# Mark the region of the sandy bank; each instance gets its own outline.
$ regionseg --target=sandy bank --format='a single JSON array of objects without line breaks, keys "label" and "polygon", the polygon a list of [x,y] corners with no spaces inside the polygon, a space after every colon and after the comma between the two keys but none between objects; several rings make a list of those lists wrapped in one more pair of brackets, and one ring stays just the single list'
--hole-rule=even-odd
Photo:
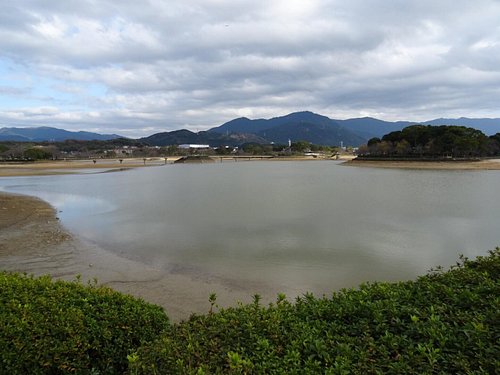
[{"label": "sandy bank", "polygon": [[86,170],[95,169],[101,171],[114,171],[132,168],[156,166],[171,163],[178,158],[165,158],[146,158],[146,162],[143,158],[130,158],[122,159],[121,163],[119,159],[96,159],[96,163],[92,160],[71,160],[45,161],[26,163],[0,163],[0,177],[5,176],[22,176],[45,175],[64,174],[77,173],[82,170]]},{"label": "sandy bank", "polygon": [[[32,273],[36,275],[49,274],[55,278],[74,280],[77,275],[81,275],[83,281],[97,278],[99,284],[107,285],[119,291],[143,298],[148,301],[163,306],[173,322],[188,318],[191,313],[206,313],[209,309],[208,295],[213,292],[217,293],[217,302],[222,306],[236,305],[237,301],[250,302],[253,292],[252,286],[240,285],[235,281],[221,280],[213,276],[196,274],[192,271],[185,271],[180,267],[174,267],[169,271],[154,268],[122,257],[76,238],[62,227],[56,217],[56,212],[50,205],[36,198],[0,193],[0,270]],[[268,290],[268,294],[263,296],[265,300],[273,300],[278,290]],[[255,286],[256,290],[262,290],[262,286]]]},{"label": "sandy bank", "polygon": [[433,161],[429,162],[417,161],[387,161],[357,160],[355,159],[342,164],[347,166],[366,167],[387,168],[408,169],[431,170],[500,170],[500,159],[489,159],[478,161],[470,161],[466,162],[454,161]]},{"label": "sandy bank", "polygon": [[[96,163],[91,160],[82,160],[66,161],[62,160],[25,163],[0,163],[0,177],[30,176],[80,173],[95,170],[99,172],[124,170],[133,168],[159,166],[167,164],[171,164],[181,158],[180,156],[166,157],[147,158],[145,162],[143,158],[126,158],[120,163],[119,159],[96,159]],[[260,157],[261,156],[239,157],[235,158],[230,156],[210,156],[210,160],[217,162],[270,161],[306,161],[335,160],[328,158],[305,156],[275,157],[271,158],[266,156]],[[341,157],[340,160],[345,160],[347,157]]]},{"label": "sandy bank", "polygon": [[259,161],[269,161],[273,162],[280,161],[312,161],[337,160],[329,157],[300,156],[275,156],[261,155],[263,156],[255,155],[250,156],[236,156],[238,157],[230,156],[211,156],[212,159],[217,162],[236,162]]}]

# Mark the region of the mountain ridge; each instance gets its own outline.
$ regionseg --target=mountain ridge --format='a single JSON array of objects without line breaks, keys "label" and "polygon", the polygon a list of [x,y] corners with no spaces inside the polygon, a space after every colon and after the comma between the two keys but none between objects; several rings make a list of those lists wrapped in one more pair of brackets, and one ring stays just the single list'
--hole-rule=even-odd
[{"label": "mountain ridge", "polygon": [[340,145],[342,141],[346,144],[359,145],[366,142],[366,138],[354,133],[341,125],[336,121],[325,116],[308,111],[294,112],[284,116],[274,117],[270,119],[263,119],[251,120],[246,117],[232,120],[218,127],[213,128],[208,131],[220,133],[242,132],[250,134],[255,134],[264,138],[270,142],[286,144],[288,140],[295,141],[305,140],[315,144],[334,146]]},{"label": "mountain ridge", "polygon": [[84,131],[72,131],[46,126],[39,127],[28,128],[6,127],[0,128],[0,141],[7,141],[34,142],[53,141],[78,140],[110,140],[124,137],[114,134],[102,134]]},{"label": "mountain ridge", "polygon": [[[500,132],[500,118],[484,118],[480,119],[463,117],[457,119],[449,118],[443,118],[425,121],[386,121],[371,117],[365,117],[346,119],[334,119],[308,111],[301,111],[278,117],[274,117],[267,120],[263,119],[251,120],[245,117],[232,120],[209,130],[229,134],[233,131],[243,131],[260,135],[266,138],[270,138],[269,134],[283,143],[286,139],[297,140],[305,140],[313,143],[327,145],[340,145],[340,141],[346,145],[357,146],[375,137],[381,137],[389,132],[397,131],[414,124],[433,125],[456,125],[470,127],[480,130],[487,135],[493,135]],[[293,133],[291,128],[281,128],[281,133],[277,135],[277,128],[286,123],[297,126],[305,121],[314,123],[311,133],[319,133],[318,125],[322,126],[327,125],[331,128],[330,134],[323,134],[323,138],[312,138],[303,133],[299,134]]]},{"label": "mountain ridge", "polygon": [[169,132],[160,132],[147,137],[140,138],[139,140],[153,146],[163,146],[185,144],[209,144],[210,146],[217,147],[223,145],[239,145],[250,142],[261,143],[267,143],[267,140],[255,134],[233,133],[227,135],[219,133],[207,131],[202,131],[195,133],[186,129],[182,129]]},{"label": "mountain ridge", "polygon": [[[326,116],[308,111],[302,111],[265,119],[250,119],[246,117],[239,117],[205,131],[195,133],[186,129],[155,133],[147,137],[137,138],[155,146],[162,146],[186,143],[210,144],[211,146],[230,145],[239,145],[250,142],[261,143],[276,143],[287,144],[288,140],[295,141],[304,140],[316,144],[338,146],[342,143],[345,145],[358,146],[375,137],[381,137],[388,133],[402,129],[413,124],[434,125],[454,125],[470,127],[480,130],[487,135],[493,135],[500,132],[500,118],[441,118],[425,121],[386,121],[371,117],[364,117],[345,119],[332,119]],[[71,139],[82,140],[107,140],[119,138],[125,138],[115,134],[102,134],[83,131],[76,132],[45,126],[32,128],[26,128],[8,127],[0,128],[0,141],[18,141],[23,142],[46,141],[62,141]]]}]

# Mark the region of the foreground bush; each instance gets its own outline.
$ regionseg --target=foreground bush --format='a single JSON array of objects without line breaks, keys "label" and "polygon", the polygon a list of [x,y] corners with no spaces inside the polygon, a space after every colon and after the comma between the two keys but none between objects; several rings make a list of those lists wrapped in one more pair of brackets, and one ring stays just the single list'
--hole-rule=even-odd
[{"label": "foreground bush", "polygon": [[0,272],[0,374],[31,374],[84,373],[102,374],[123,373],[127,367],[127,355],[134,349],[156,337],[168,324],[168,319],[161,308],[113,291],[107,287],[84,286],[77,282],[52,281],[49,277],[36,278]]},{"label": "foreground bush", "polygon": [[89,374],[114,374],[128,371],[133,374],[274,373],[300,374],[309,373],[419,373],[498,373],[500,366],[500,252],[498,248],[486,257],[480,257],[474,261],[464,260],[448,271],[434,271],[412,282],[366,284],[355,290],[344,290],[328,298],[316,298],[310,295],[299,298],[292,304],[280,295],[275,305],[261,306],[257,295],[253,304],[192,317],[188,321],[171,326],[161,308],[105,288],[58,281],[54,282],[48,277],[35,278],[0,272],[0,374],[48,374],[66,373]]},{"label": "foreground bush", "polygon": [[257,296],[253,304],[228,309],[202,316],[193,316],[187,321],[174,326],[153,343],[145,345],[129,357],[131,374],[240,373],[278,373],[295,374],[314,373],[357,374],[376,373],[413,374],[428,373],[462,373],[493,374],[500,370],[500,282],[500,253],[498,248],[487,257],[480,257],[474,261],[464,260],[448,271],[434,271],[412,282],[364,284],[357,290],[344,290],[328,298],[316,298],[308,294],[292,304],[280,296],[275,304],[265,307],[260,305]]}]

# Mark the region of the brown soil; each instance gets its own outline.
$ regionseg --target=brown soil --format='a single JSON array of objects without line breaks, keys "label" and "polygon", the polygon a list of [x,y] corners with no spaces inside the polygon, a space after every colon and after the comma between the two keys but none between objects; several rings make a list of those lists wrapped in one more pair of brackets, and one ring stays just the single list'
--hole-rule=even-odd
[{"label": "brown soil", "polygon": [[145,162],[143,158],[126,158],[120,163],[119,159],[96,159],[95,163],[91,160],[76,160],[66,161],[62,160],[56,161],[46,161],[26,163],[0,163],[0,177],[5,176],[47,175],[76,173],[80,170],[96,169],[102,171],[117,171],[132,168],[156,166],[163,165],[167,163],[171,163],[178,158],[152,158],[147,158]]},{"label": "brown soil", "polygon": [[53,208],[39,199],[14,195],[0,193],[0,256],[14,253],[18,255],[33,253],[33,249],[56,246],[65,241],[69,240],[72,237],[60,227]]}]

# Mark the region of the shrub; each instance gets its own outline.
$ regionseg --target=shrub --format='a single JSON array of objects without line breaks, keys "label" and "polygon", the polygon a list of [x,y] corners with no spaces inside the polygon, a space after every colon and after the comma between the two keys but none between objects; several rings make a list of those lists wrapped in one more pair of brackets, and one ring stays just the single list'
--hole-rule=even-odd
[{"label": "shrub", "polygon": [[0,272],[0,373],[13,374],[75,373],[80,374],[114,374],[128,371],[132,374],[275,373],[299,374],[308,373],[464,373],[488,374],[497,372],[500,367],[500,315],[500,248],[472,261],[463,259],[448,271],[434,270],[414,281],[394,283],[366,283],[355,289],[343,290],[329,297],[318,298],[308,294],[291,303],[281,294],[273,305],[261,306],[259,296],[255,296],[253,303],[214,312],[216,295],[210,295],[211,310],[205,315],[194,315],[186,321],[172,326],[161,308],[113,291],[109,288],[50,280],[48,276],[37,278],[23,275]]},{"label": "shrub", "polygon": [[168,326],[168,319],[161,308],[132,297],[115,292],[109,288],[92,285],[85,286],[78,282],[53,281],[47,276],[36,278],[29,276],[0,272],[0,373],[11,374],[84,373],[104,374],[123,373],[127,367],[127,356],[132,350],[156,337]]},{"label": "shrub", "polygon": [[257,296],[253,304],[226,309],[202,316],[192,316],[188,321],[172,326],[171,330],[152,343],[146,344],[134,353],[129,370],[132,374],[275,373],[297,374],[310,373],[360,373],[473,373],[484,374],[495,373],[500,367],[500,315],[500,252],[498,248],[486,257],[480,257],[474,261],[464,259],[449,271],[435,270],[415,281],[392,283],[373,283],[361,285],[358,289],[343,290],[329,298],[317,298],[309,294],[299,298],[292,304],[279,295],[277,302],[267,307],[261,306]]}]

